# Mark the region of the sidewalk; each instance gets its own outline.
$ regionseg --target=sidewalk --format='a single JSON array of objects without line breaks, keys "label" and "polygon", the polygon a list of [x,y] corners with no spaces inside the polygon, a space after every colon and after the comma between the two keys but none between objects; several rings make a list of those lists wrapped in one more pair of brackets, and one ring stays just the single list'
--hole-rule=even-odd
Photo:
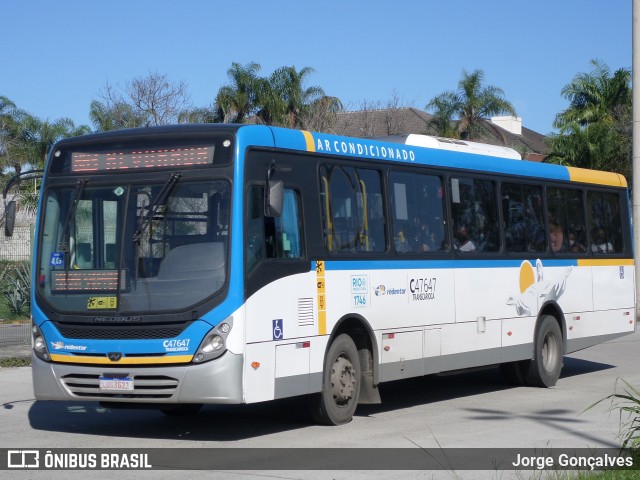
[{"label": "sidewalk", "polygon": [[11,358],[20,358],[31,359],[31,345],[10,345],[8,346],[0,346],[0,359]]}]

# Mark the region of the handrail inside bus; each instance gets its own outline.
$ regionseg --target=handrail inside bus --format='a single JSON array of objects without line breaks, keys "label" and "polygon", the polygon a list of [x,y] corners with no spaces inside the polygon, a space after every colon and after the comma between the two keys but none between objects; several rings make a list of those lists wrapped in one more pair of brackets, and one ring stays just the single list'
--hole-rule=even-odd
[{"label": "handrail inside bus", "polygon": [[361,243],[364,242],[366,251],[369,251],[369,243],[368,220],[367,198],[366,187],[364,182],[361,178],[359,181],[361,187],[363,199],[362,198],[363,206],[363,231],[361,234]]},{"label": "handrail inside bus", "polygon": [[329,196],[329,186],[327,178],[323,175],[322,180],[324,185],[324,189],[326,193],[325,198],[325,211],[327,212],[327,216],[326,220],[327,224],[327,232],[328,250],[331,251],[333,250],[333,225],[331,219],[331,214]]}]

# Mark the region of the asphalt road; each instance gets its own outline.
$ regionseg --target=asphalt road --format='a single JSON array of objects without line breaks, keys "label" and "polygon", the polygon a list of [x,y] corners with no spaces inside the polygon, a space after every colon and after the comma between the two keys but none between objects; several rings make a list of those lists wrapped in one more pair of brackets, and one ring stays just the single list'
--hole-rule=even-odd
[{"label": "asphalt road", "polygon": [[[610,403],[604,402],[588,410],[589,406],[613,393],[619,378],[640,386],[640,332],[565,357],[562,377],[555,388],[545,389],[505,386],[497,369],[446,376],[432,376],[381,385],[382,405],[360,406],[353,421],[341,427],[314,426],[307,417],[304,400],[296,399],[242,406],[207,406],[195,417],[168,417],[157,411],[104,409],[93,402],[36,402],[33,397],[29,367],[0,369],[0,419],[1,423],[0,448],[245,448],[249,447],[310,448],[386,447],[391,448],[576,448],[615,447],[619,445],[620,419],[617,411],[609,411]],[[509,478],[513,474],[505,472],[434,472],[408,471],[399,472],[369,471],[242,471],[241,466],[236,470],[221,472],[189,472],[189,478],[285,479],[320,478],[346,479],[359,478]],[[123,472],[95,471],[90,478],[177,478],[172,472]],[[86,478],[87,472],[31,472],[11,472],[12,478]]]}]

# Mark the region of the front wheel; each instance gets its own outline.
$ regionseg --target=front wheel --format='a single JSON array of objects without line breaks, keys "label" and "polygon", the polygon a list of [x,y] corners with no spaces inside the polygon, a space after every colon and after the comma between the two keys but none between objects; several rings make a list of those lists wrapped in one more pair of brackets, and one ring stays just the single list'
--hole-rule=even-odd
[{"label": "front wheel", "polygon": [[360,366],[357,348],[349,335],[341,334],[333,341],[328,350],[324,362],[322,392],[310,396],[310,405],[313,418],[319,423],[327,425],[340,425],[350,422],[357,407],[360,389]]},{"label": "front wheel", "polygon": [[543,387],[553,387],[559,378],[563,364],[563,350],[562,333],[559,325],[555,317],[548,315],[543,317],[538,328],[535,340],[535,354],[533,359],[530,363],[526,378],[529,385]]}]

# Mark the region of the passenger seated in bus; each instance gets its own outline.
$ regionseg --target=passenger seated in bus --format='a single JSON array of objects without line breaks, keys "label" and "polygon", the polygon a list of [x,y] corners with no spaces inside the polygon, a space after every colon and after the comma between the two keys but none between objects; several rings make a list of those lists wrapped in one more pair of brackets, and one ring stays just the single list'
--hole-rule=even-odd
[{"label": "passenger seated in bus", "polygon": [[416,230],[412,240],[412,252],[427,252],[435,250],[434,235],[430,230],[428,223],[421,222],[420,218],[416,218],[414,222]]},{"label": "passenger seated in bus", "polygon": [[549,234],[551,249],[553,253],[556,253],[565,251],[564,240],[564,233],[562,228],[560,224],[556,221],[552,221],[550,224],[550,232]]},{"label": "passenger seated in bus", "polygon": [[404,253],[412,251],[410,247],[403,229],[401,229],[397,234],[394,239],[395,251]]},{"label": "passenger seated in bus", "polygon": [[568,236],[568,241],[569,251],[572,253],[583,253],[587,250],[583,243],[579,240],[578,235],[574,232],[570,232]]},{"label": "passenger seated in bus", "polygon": [[593,241],[591,245],[591,251],[594,253],[614,253],[614,248],[612,243],[607,240],[606,235],[604,228],[599,228],[594,230]]},{"label": "passenger seated in bus", "polygon": [[476,252],[476,247],[474,243],[469,236],[467,227],[463,225],[459,227],[456,234],[456,238],[457,242],[456,245],[456,249],[462,252]]}]

